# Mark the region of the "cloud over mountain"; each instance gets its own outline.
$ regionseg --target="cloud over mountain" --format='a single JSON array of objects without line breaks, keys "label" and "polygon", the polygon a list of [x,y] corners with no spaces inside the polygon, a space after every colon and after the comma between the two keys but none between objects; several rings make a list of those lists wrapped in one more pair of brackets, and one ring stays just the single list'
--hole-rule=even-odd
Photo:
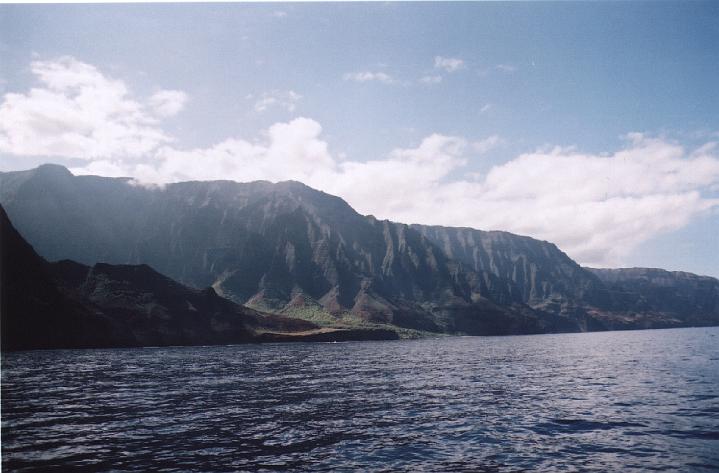
[{"label": "cloud over mountain", "polygon": [[[719,185],[719,156],[713,142],[692,150],[672,140],[635,133],[627,135],[621,150],[600,154],[559,147],[526,152],[492,168],[484,176],[468,172],[468,165],[504,142],[496,134],[475,142],[463,137],[433,133],[418,142],[415,147],[398,148],[377,159],[361,161],[334,155],[322,135],[322,125],[311,118],[301,117],[272,125],[259,137],[229,137],[205,148],[178,149],[163,129],[161,119],[180,111],[188,97],[168,90],[143,102],[133,97],[124,82],[107,77],[96,68],[67,57],[52,61],[35,61],[31,67],[41,86],[25,92],[6,94],[0,107],[0,151],[16,155],[41,155],[85,158],[89,163],[74,168],[72,172],[135,177],[139,183],[163,183],[190,180],[230,179],[240,181],[293,179],[344,198],[360,212],[405,222],[505,230],[555,242],[580,263],[599,266],[620,264],[636,246],[661,233],[679,229],[698,216],[719,206],[716,192]],[[367,76],[366,80],[383,80]]]},{"label": "cloud over mountain", "polygon": [[145,103],[133,98],[124,82],[120,80],[109,78],[93,66],[66,56],[53,60],[31,62],[31,70],[41,86],[32,88],[25,93],[9,93],[4,96],[0,109],[0,152],[23,155],[68,156],[90,160],[101,157],[137,157],[144,156],[161,144],[173,141],[159,126],[158,117],[164,117],[178,113],[187,97],[180,91],[159,91]]}]

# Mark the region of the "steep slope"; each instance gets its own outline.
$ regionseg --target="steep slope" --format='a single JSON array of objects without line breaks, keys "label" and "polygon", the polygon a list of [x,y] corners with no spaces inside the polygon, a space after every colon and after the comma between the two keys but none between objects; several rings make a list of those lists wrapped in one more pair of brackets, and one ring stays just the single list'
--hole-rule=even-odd
[{"label": "steep slope", "polygon": [[273,331],[288,332],[312,330],[318,328],[311,323],[270,314],[264,314],[238,305],[218,296],[212,288],[201,290],[186,287],[160,274],[146,265],[113,265],[98,263],[91,267],[67,260],[49,264],[49,271],[64,293],[79,301],[91,304],[112,321],[117,333],[118,344],[137,346],[218,344],[254,341],[257,332]]},{"label": "steep slope", "polygon": [[507,286],[501,288],[530,306],[556,312],[586,305],[608,308],[611,303],[605,287],[595,275],[581,267],[553,244],[548,242],[500,231],[484,231],[468,228],[459,228],[419,225],[411,226],[436,244],[450,257],[467,265],[478,272],[487,272],[495,276],[497,281]]},{"label": "steep slope", "polygon": [[8,219],[4,209],[0,206],[0,326],[2,350],[16,350],[21,349],[102,346],[111,341],[111,324],[108,318],[91,305],[77,301],[62,292],[52,277],[47,264],[17,232]]},{"label": "steep slope", "polygon": [[46,257],[53,260],[71,258],[92,266],[99,262],[121,265],[147,264],[177,281],[195,288],[212,287],[218,295],[260,310],[311,320],[328,326],[378,324],[445,333],[497,334],[595,330],[714,323],[714,315],[694,301],[692,321],[654,310],[644,313],[652,305],[631,304],[592,272],[579,266],[553,244],[503,232],[485,232],[475,229],[406,225],[357,214],[345,201],[296,182],[187,182],[158,187],[142,187],[128,179],[73,175],[61,166],[45,165],[31,171],[0,173],[0,201],[23,234]]},{"label": "steep slope", "polygon": [[640,268],[602,269],[586,268],[605,283],[612,298],[614,309],[618,312],[638,314],[650,314],[657,318],[670,320],[683,325],[712,325],[719,324],[719,279],[682,272],[672,272],[661,269]]},{"label": "steep slope", "polygon": [[260,313],[219,297],[212,288],[201,290],[186,287],[158,273],[146,265],[111,265],[99,263],[91,267],[68,260],[52,263],[43,260],[13,227],[4,210],[0,206],[1,308],[2,350],[52,348],[70,348],[216,344],[256,341],[330,340],[398,338],[396,334],[385,330],[321,330],[313,323],[277,315]]},{"label": "steep slope", "polygon": [[347,313],[366,321],[434,331],[455,331],[453,310],[469,306],[501,313],[513,312],[511,294],[503,293],[495,282],[488,291],[490,276],[465,270],[430,241],[406,225],[363,217],[342,200],[295,182],[272,184],[263,181],[244,184],[227,181],[177,183],[161,188],[147,188],[134,185],[127,180],[73,175],[64,168],[47,164],[29,172],[0,174],[3,191],[0,198],[18,227],[48,259],[74,259],[90,265],[100,261],[116,264],[147,264],[184,283],[196,287],[212,286],[222,296],[263,309],[296,315],[305,300],[319,304],[323,311],[339,316]]}]

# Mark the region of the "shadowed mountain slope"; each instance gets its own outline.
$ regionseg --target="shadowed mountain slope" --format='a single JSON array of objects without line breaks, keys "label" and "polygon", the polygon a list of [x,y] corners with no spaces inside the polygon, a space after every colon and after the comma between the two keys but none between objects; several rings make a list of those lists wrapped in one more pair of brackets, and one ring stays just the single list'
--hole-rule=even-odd
[{"label": "shadowed mountain slope", "polygon": [[322,331],[314,324],[301,320],[277,315],[260,313],[219,297],[212,288],[201,290],[186,287],[158,273],[146,265],[113,265],[98,263],[91,267],[68,260],[50,264],[41,258],[13,227],[4,210],[0,207],[0,244],[2,288],[1,307],[2,350],[30,349],[217,344],[277,340],[396,338],[396,334],[374,330]]},{"label": "shadowed mountain slope", "polygon": [[90,305],[75,300],[63,293],[52,278],[48,265],[16,231],[8,219],[4,209],[0,206],[0,326],[2,350],[101,346],[109,342],[111,335],[111,322]]}]

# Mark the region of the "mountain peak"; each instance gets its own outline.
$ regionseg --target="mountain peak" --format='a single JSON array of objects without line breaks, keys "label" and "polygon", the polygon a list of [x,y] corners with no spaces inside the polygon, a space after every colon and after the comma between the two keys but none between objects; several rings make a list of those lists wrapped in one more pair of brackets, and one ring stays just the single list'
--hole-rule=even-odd
[{"label": "mountain peak", "polygon": [[35,175],[41,176],[56,177],[72,177],[74,176],[71,171],[67,168],[61,165],[52,163],[48,163],[38,166],[35,170]]}]

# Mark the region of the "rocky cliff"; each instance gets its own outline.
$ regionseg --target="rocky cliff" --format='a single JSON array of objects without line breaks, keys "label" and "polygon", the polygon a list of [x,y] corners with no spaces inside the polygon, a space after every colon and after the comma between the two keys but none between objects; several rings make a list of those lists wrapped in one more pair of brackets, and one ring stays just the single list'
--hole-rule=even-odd
[{"label": "rocky cliff", "polygon": [[719,280],[711,277],[695,275],[691,273],[645,268],[597,269],[587,268],[605,284],[613,302],[613,308],[618,312],[640,314],[651,314],[656,318],[663,318],[676,321],[683,325],[696,325],[719,324]]},{"label": "rocky cliff", "polygon": [[4,210],[0,207],[1,296],[0,300],[2,343],[2,350],[30,349],[220,344],[256,341],[281,341],[325,339],[378,339],[397,338],[396,334],[387,331],[362,329],[344,330],[321,330],[314,324],[299,319],[263,313],[238,305],[217,295],[212,288],[194,289],[180,284],[144,265],[114,265],[98,263],[90,267],[70,260],[49,263],[39,256],[15,229]]},{"label": "rocky cliff", "polygon": [[499,231],[484,231],[468,228],[460,228],[418,225],[411,226],[437,245],[451,258],[463,263],[477,272],[485,272],[494,276],[496,281],[503,286],[499,290],[533,307],[555,311],[567,306],[588,305],[609,308],[610,302],[606,288],[596,275],[580,266],[552,243]]},{"label": "rocky cliff", "polygon": [[161,188],[146,188],[133,185],[127,180],[73,175],[63,167],[48,165],[30,171],[0,175],[3,190],[0,199],[15,223],[43,256],[49,259],[72,259],[85,263],[146,264],[192,287],[212,286],[223,297],[261,309],[287,313],[301,312],[304,303],[317,304],[327,313],[337,315],[348,313],[365,321],[433,331],[457,331],[454,313],[478,302],[498,313],[512,313],[510,294],[494,298],[486,283],[492,275],[479,276],[473,271],[468,271],[410,226],[360,216],[345,201],[295,182],[273,184],[262,181],[244,184],[226,181],[178,183]]},{"label": "rocky cliff", "polygon": [[[187,182],[158,187],[140,187],[128,179],[73,175],[61,166],[47,165],[28,171],[0,174],[0,200],[18,227],[43,256],[54,261],[69,258],[87,264],[147,264],[183,284],[198,288],[210,286],[221,296],[258,309],[313,320],[326,325],[348,320],[437,332],[479,334],[531,333],[641,327],[683,325],[689,321],[628,311],[617,290],[592,271],[582,268],[553,244],[503,232],[402,224],[360,215],[343,200],[295,182]],[[713,316],[697,305],[697,320],[713,323]]]}]

